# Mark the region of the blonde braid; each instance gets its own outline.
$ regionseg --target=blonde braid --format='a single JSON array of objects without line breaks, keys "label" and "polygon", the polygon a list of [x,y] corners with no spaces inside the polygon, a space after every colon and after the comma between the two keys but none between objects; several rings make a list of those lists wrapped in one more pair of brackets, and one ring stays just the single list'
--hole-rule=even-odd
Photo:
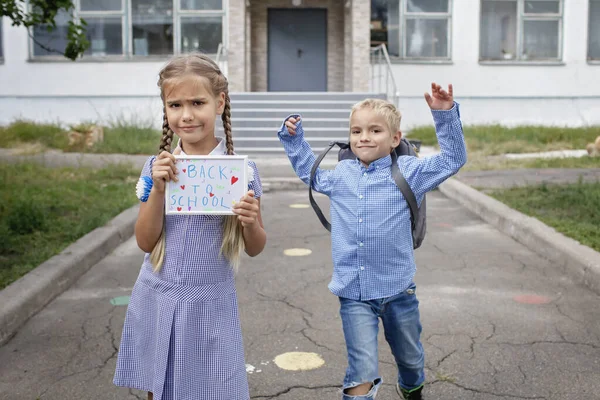
[{"label": "blonde braid", "polygon": [[234,153],[232,136],[231,131],[231,114],[230,99],[228,93],[225,93],[225,103],[224,110],[222,114],[222,119],[225,136],[227,152],[228,155],[233,155]]},{"label": "blonde braid", "polygon": [[[163,226],[161,234],[150,255],[150,260],[154,268],[153,267],[154,272],[158,272],[162,266],[165,254],[166,245],[165,226],[166,222],[163,216]],[[163,106],[163,133],[159,149],[159,154],[163,151],[170,151],[173,136],[173,132],[169,126],[166,114],[166,110]]]},{"label": "blonde braid", "polygon": [[163,122],[162,135],[161,142],[159,148],[159,153],[163,151],[171,151],[171,145],[174,133],[169,126],[166,114],[166,110],[163,106]]},{"label": "blonde braid", "polygon": [[[235,214],[234,216],[228,216],[224,218],[223,235],[223,239],[221,248],[221,252],[231,263],[235,270],[238,268],[240,260],[240,255],[245,246],[243,238],[243,228],[238,218]],[[234,153],[231,129],[231,114],[230,99],[228,93],[225,91],[225,105],[222,115],[222,119],[225,136],[227,152],[228,155],[233,155]]]}]

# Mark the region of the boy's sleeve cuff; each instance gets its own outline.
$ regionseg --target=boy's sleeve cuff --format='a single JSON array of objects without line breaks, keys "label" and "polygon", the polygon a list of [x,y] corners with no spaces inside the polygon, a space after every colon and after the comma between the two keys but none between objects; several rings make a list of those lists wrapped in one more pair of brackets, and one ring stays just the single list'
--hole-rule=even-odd
[{"label": "boy's sleeve cuff", "polygon": [[[278,132],[278,136],[282,138],[303,137],[304,133],[302,125],[302,118],[300,114],[289,114],[283,121],[279,131]],[[290,135],[286,126],[285,127],[285,123],[289,118],[293,118],[291,117],[298,119],[296,118],[300,118],[300,120],[297,124],[296,131],[296,135],[294,136]]]},{"label": "boy's sleeve cuff", "polygon": [[448,110],[431,110],[433,116],[436,121],[450,121],[460,119],[459,103],[455,102],[452,108]]}]

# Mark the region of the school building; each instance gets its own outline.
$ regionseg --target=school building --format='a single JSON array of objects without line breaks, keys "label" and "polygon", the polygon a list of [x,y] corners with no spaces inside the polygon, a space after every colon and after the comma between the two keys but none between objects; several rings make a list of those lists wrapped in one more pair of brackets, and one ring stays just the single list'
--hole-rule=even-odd
[{"label": "school building", "polygon": [[[600,124],[600,0],[75,0],[74,16],[86,20],[90,47],[82,58],[73,63],[51,50],[65,48],[69,17],[58,15],[56,31],[48,32],[43,26],[29,30],[12,26],[8,18],[0,19],[0,125],[19,119],[66,122],[123,120],[160,125],[162,110],[156,84],[158,72],[170,55],[199,50],[213,55],[229,78],[234,110],[267,108],[276,113],[260,116],[264,119],[279,120],[295,107],[313,111],[314,119],[346,119],[351,102],[374,92],[395,101],[404,115],[403,128],[432,123],[423,95],[432,81],[445,85],[453,83],[464,123],[540,124],[578,126]],[[238,120],[252,117],[252,111],[238,114]],[[262,126],[254,123],[255,133]]]}]

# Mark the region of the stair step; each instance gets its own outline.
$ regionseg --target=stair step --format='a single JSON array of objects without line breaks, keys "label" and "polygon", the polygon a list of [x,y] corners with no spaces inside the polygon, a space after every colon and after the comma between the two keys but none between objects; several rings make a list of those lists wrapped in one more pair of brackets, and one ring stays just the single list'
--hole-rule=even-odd
[{"label": "stair step", "polygon": [[232,118],[277,118],[281,121],[288,116],[292,114],[300,114],[304,119],[323,118],[344,118],[348,119],[350,114],[350,109],[319,109],[297,108],[278,108],[274,109],[232,109]]},{"label": "stair step", "polygon": [[243,92],[245,93],[235,92],[230,94],[230,98],[232,101],[243,100],[264,100],[269,99],[292,100],[344,100],[356,102],[360,101],[366,98],[380,98],[385,99],[386,95],[383,93],[372,93],[350,92]]},{"label": "stair step", "polygon": [[[273,137],[246,137],[234,136],[234,143],[245,142],[256,142],[275,143],[280,146],[280,141],[277,136]],[[310,143],[317,142],[322,142],[329,143],[332,141],[346,141],[349,139],[346,137],[305,137],[306,141]]]},{"label": "stair step", "polygon": [[[248,127],[257,127],[262,128],[266,127],[269,129],[279,129],[281,126],[285,117],[285,116],[278,118],[255,118],[251,117],[245,118],[232,118],[231,121],[233,129]],[[348,129],[349,123],[349,118],[303,118],[303,126],[307,129],[315,129],[319,127],[336,127]],[[219,120],[217,126],[221,125]]]},{"label": "stair step", "polygon": [[[307,141],[315,153],[320,153],[332,141],[347,141],[349,136],[349,117],[352,106],[365,98],[377,98],[386,99],[386,95],[382,93],[320,92],[251,92],[247,93],[231,93],[231,122],[236,153],[252,155],[262,154],[277,157],[286,156],[277,134],[284,119],[291,114],[302,114]],[[216,125],[219,136],[223,135],[221,122],[217,121]]]},{"label": "stair step", "polygon": [[350,110],[357,101],[339,100],[291,100],[270,99],[266,100],[231,100],[231,109],[261,109],[265,108],[269,109],[278,108],[299,109],[303,108],[324,109],[336,109]]},{"label": "stair step", "polygon": [[[278,154],[285,155],[285,152],[282,146],[276,147],[268,147],[258,146],[254,147],[250,146],[235,146],[235,153],[241,155],[261,153]],[[318,154],[329,146],[310,146],[315,154]]]}]

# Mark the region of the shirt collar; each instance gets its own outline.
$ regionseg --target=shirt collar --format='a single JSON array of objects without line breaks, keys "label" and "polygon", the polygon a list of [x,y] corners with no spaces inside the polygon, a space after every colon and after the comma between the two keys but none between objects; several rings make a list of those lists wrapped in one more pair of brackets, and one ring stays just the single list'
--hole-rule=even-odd
[{"label": "shirt collar", "polygon": [[[367,170],[374,169],[379,169],[389,167],[391,166],[391,155],[387,155],[387,156],[381,158],[374,161],[370,163],[368,168],[366,168]],[[363,168],[364,166],[357,158],[357,163],[358,161]]]},{"label": "shirt collar", "polygon": [[[216,138],[218,142],[217,146],[208,154],[211,155],[225,155],[227,154],[227,150],[225,145],[225,141],[224,139],[220,137],[216,137]],[[180,154],[185,156],[186,154],[181,147],[181,142],[179,139],[176,149],[178,149],[182,152]]]}]

